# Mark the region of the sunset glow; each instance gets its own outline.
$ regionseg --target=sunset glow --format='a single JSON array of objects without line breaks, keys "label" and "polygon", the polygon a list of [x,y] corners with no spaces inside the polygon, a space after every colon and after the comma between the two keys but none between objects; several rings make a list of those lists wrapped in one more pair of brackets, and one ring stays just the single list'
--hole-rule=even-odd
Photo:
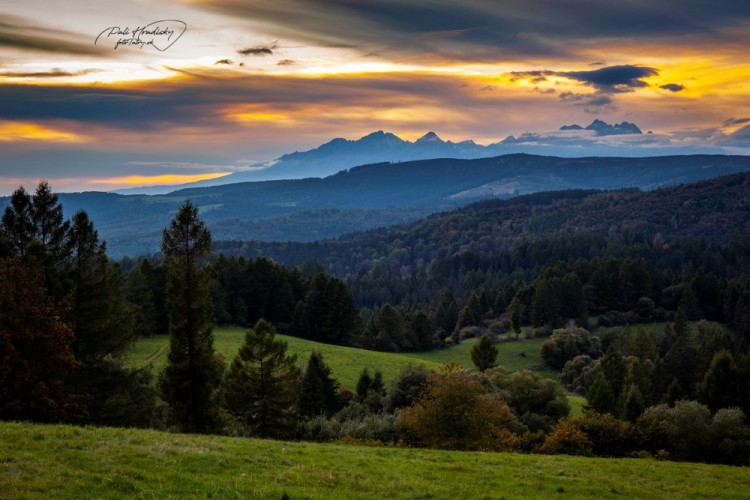
[{"label": "sunset glow", "polygon": [[[678,154],[685,145],[693,151],[746,154],[750,151],[750,68],[745,54],[750,43],[750,8],[736,1],[709,8],[670,0],[646,8],[630,3],[614,6],[570,0],[510,0],[501,7],[488,0],[480,0],[463,6],[444,0],[411,3],[386,1],[373,5],[294,0],[257,1],[215,0],[171,2],[107,1],[98,11],[82,0],[70,1],[62,13],[46,0],[32,0],[0,7],[8,22],[0,26],[0,147],[8,161],[0,174],[5,178],[81,179],[79,188],[187,182],[195,172],[159,165],[196,162],[228,166],[248,157],[263,163],[293,151],[304,151],[339,137],[354,139],[380,129],[412,141],[430,130],[453,142],[471,139],[486,145],[526,133],[553,134],[564,124],[587,124],[597,118],[613,123],[629,121],[648,131]],[[147,25],[160,25],[172,34],[152,39],[133,38],[132,31]],[[61,151],[69,156],[64,171],[53,167]],[[648,152],[654,141],[627,145]],[[114,34],[113,27],[130,30],[130,38]],[[225,175],[217,170],[205,176]]]}]

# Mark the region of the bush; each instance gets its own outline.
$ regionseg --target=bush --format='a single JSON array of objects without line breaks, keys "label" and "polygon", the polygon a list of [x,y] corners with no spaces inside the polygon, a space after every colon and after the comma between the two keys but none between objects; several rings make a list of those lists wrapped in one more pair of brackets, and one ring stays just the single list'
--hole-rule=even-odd
[{"label": "bush", "polygon": [[589,438],[593,446],[593,453],[598,456],[611,457],[619,457],[626,456],[637,448],[633,438],[631,425],[627,422],[620,420],[609,414],[603,414],[592,411],[587,411],[582,415],[575,418],[575,423]]},{"label": "bush", "polygon": [[547,437],[542,445],[534,449],[535,452],[549,454],[561,454],[591,456],[593,449],[593,445],[588,436],[578,426],[574,417],[568,417],[559,421],[553,430]]},{"label": "bush", "polygon": [[599,357],[601,353],[597,339],[591,336],[587,330],[572,325],[562,329],[555,330],[550,338],[544,342],[541,348],[541,356],[547,365],[560,371],[568,361],[580,355],[588,355],[593,358]]},{"label": "bush", "polygon": [[513,411],[532,432],[541,430],[549,432],[556,421],[569,414],[569,406],[565,392],[554,381],[543,378],[539,375],[529,370],[521,370],[508,374],[502,367],[485,372],[488,381],[498,389]]},{"label": "bush", "polygon": [[414,439],[423,446],[456,450],[499,450],[510,449],[521,444],[517,437],[513,438],[509,429],[515,418],[507,404],[499,394],[487,392],[477,375],[451,367],[440,373],[429,374],[427,386],[411,407],[402,409],[398,414],[399,421]]},{"label": "bush", "polygon": [[408,365],[392,384],[388,391],[384,404],[385,410],[390,413],[402,407],[411,406],[426,384],[429,372],[423,365]]},{"label": "bush", "polygon": [[584,395],[590,386],[586,382],[585,374],[592,369],[594,361],[589,355],[583,355],[579,355],[566,362],[560,376],[561,380],[568,390],[580,395]]},{"label": "bush", "polygon": [[712,445],[714,461],[738,465],[750,465],[750,428],[746,425],[744,412],[738,408],[725,408],[719,410],[713,417],[709,430],[709,440]]}]

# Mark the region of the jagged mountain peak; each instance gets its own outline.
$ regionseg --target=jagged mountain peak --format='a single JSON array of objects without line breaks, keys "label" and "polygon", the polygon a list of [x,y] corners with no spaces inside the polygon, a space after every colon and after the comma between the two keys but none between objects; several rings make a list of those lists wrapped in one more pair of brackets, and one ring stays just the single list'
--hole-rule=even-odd
[{"label": "jagged mountain peak", "polygon": [[431,131],[430,131],[415,141],[415,143],[435,142],[439,142],[440,143],[444,142],[435,132]]},{"label": "jagged mountain peak", "polygon": [[588,130],[593,131],[600,136],[609,135],[632,134],[642,134],[642,132],[636,124],[625,121],[613,125],[597,118],[592,121],[586,128],[576,124],[562,126],[559,130]]}]

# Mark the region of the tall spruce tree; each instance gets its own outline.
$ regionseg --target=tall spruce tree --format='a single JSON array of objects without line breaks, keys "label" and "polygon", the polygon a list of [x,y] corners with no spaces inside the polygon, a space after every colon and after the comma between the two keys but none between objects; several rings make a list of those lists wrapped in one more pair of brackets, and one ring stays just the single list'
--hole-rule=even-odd
[{"label": "tall spruce tree", "polygon": [[169,227],[163,231],[162,251],[167,265],[167,305],[169,320],[170,349],[166,366],[160,380],[163,397],[170,406],[170,422],[184,432],[206,433],[210,431],[216,423],[216,407],[215,394],[222,375],[222,367],[214,355],[211,313],[207,273],[201,266],[210,254],[211,236],[205,224],[198,216],[198,209],[188,200],[181,206]]},{"label": "tall spruce tree", "polygon": [[136,338],[131,310],[126,301],[122,290],[120,272],[108,262],[105,243],[100,241],[93,224],[84,210],[74,214],[67,239],[71,252],[67,273],[67,280],[72,288],[70,297],[72,308],[66,318],[73,331],[75,338],[71,349],[81,368],[74,373],[70,380],[71,386],[83,396],[89,412],[83,421],[98,424],[128,426],[146,426],[150,423],[157,395],[151,385],[151,374],[146,370],[130,370],[123,365],[122,359]]},{"label": "tall spruce tree", "polygon": [[337,394],[338,382],[331,377],[331,368],[324,362],[322,354],[317,351],[312,351],[306,370],[302,379],[298,404],[298,411],[302,417],[315,417],[321,415],[330,415],[337,411],[339,406]]},{"label": "tall spruce tree", "polygon": [[294,429],[296,423],[295,404],[297,400],[300,371],[296,365],[297,359],[296,355],[287,355],[287,343],[275,338],[275,327],[261,318],[245,335],[245,341],[231,365],[224,384],[223,397],[225,407],[251,435],[263,437],[288,437]]}]

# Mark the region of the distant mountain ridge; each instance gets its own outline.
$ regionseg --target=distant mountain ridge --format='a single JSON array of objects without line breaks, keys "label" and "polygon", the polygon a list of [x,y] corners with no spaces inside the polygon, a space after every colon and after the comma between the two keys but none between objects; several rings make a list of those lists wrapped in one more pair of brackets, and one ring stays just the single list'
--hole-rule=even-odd
[{"label": "distant mountain ridge", "polygon": [[[183,201],[189,197],[198,207],[217,240],[249,240],[312,241],[336,237],[348,233],[410,222],[434,212],[449,210],[481,199],[508,198],[523,194],[564,189],[612,189],[630,187],[648,189],[712,178],[733,173],[750,171],[750,157],[697,155],[642,158],[565,158],[520,154],[513,154],[481,159],[435,159],[365,165],[343,170],[329,177],[240,183],[209,187],[184,189],[165,195],[121,195],[110,193],[73,193],[59,195],[67,218],[80,209],[87,210],[112,256],[153,254],[159,250],[162,231]],[[0,197],[0,211],[9,199]]]},{"label": "distant mountain ridge", "polygon": [[[179,186],[134,189],[119,191],[124,194],[165,194],[180,188],[204,187],[242,182],[323,177],[360,165],[387,162],[393,163],[437,158],[470,159],[485,158],[508,154],[523,153],[565,157],[580,156],[584,151],[590,156],[662,156],[678,154],[714,154],[722,152],[712,150],[675,148],[658,141],[651,143],[650,134],[643,134],[636,124],[624,121],[617,124],[609,124],[596,118],[585,128],[578,125],[565,125],[557,132],[558,136],[545,134],[525,133],[518,137],[509,136],[502,140],[485,146],[470,140],[458,142],[444,141],[434,132],[430,131],[413,142],[402,139],[390,132],[376,131],[355,140],[336,138],[313,149],[285,154],[273,161],[254,165],[252,170],[236,172],[220,178],[192,183]],[[637,148],[630,142],[622,146],[604,140],[618,137],[629,138],[640,137],[649,143],[649,148]]]}]

